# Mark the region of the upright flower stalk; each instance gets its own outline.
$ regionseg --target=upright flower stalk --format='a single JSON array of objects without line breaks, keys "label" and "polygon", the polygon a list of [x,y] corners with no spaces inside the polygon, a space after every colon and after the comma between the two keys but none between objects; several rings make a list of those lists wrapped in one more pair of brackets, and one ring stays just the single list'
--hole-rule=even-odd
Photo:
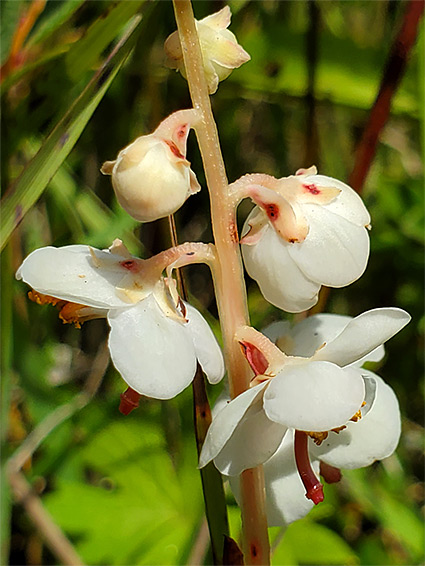
[{"label": "upright flower stalk", "polygon": [[[222,330],[225,357],[232,399],[249,388],[250,377],[249,368],[234,337],[238,328],[248,323],[246,295],[241,258],[239,250],[234,202],[229,196],[228,183],[216,126],[212,112],[207,83],[205,77],[201,51],[190,0],[173,0],[176,19],[189,88],[194,108],[200,112],[200,122],[195,126],[210,195],[212,226],[215,241],[217,262],[216,279],[216,295]],[[246,470],[241,476],[241,501],[244,542],[245,564],[269,564],[269,547],[265,506],[265,495],[264,480],[262,467]]]},{"label": "upright flower stalk", "polygon": [[[340,481],[342,468],[355,469],[392,455],[402,432],[400,414],[395,392],[377,375],[361,366],[383,358],[383,344],[409,323],[410,315],[397,307],[374,308],[354,318],[332,314],[313,315],[292,327],[288,320],[275,321],[261,332],[250,327],[242,260],[247,272],[257,283],[266,300],[288,313],[302,312],[316,304],[321,286],[344,287],[362,276],[369,258],[370,214],[358,194],[347,184],[319,173],[314,165],[279,179],[264,173],[248,173],[229,185],[209,96],[217,90],[218,83],[250,58],[229,29],[231,14],[229,6],[196,22],[190,0],[172,0],[178,28],[164,43],[171,68],[177,68],[188,81],[193,107],[171,113],[152,133],[140,136],[120,151],[114,161],[105,161],[100,171],[110,176],[118,202],[136,221],[151,222],[169,216],[173,246],[151,258],[137,259],[118,238],[106,249],[95,249],[87,245],[49,246],[30,252],[15,275],[31,287],[28,297],[37,303],[55,305],[63,322],[79,326],[93,318],[105,318],[110,328],[108,347],[115,367],[129,388],[121,395],[120,412],[126,415],[136,408],[142,396],[163,400],[173,398],[194,383],[196,436],[214,564],[240,564],[235,541],[225,540],[228,529],[222,477],[227,479],[242,512],[244,565],[270,565],[268,526],[285,526],[303,517],[325,498],[322,483]],[[190,242],[178,245],[172,216],[200,186],[186,154],[186,143],[191,128],[196,131],[209,192],[214,243]],[[212,272],[226,358],[206,320],[187,300],[177,274],[181,266],[204,262]],[[211,419],[202,372],[212,385],[221,382],[227,366],[229,388],[219,397]],[[247,217],[239,239],[236,220],[237,205],[247,197],[256,205]]]}]

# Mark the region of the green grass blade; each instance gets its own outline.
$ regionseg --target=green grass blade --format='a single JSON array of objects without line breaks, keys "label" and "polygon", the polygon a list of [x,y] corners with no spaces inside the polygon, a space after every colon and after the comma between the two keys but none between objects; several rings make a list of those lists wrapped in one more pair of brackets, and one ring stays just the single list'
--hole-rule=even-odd
[{"label": "green grass blade", "polygon": [[83,77],[87,70],[96,67],[98,60],[102,53],[116,36],[116,31],[126,24],[129,20],[140,8],[144,0],[130,1],[124,0],[116,5],[104,16],[98,18],[87,31],[85,35],[76,43],[74,48],[68,52],[65,58],[67,73],[72,80],[76,82]]},{"label": "green grass blade", "polygon": [[0,55],[1,63],[4,63],[8,56],[10,51],[13,36],[17,25],[18,25],[20,13],[22,12],[23,7],[23,2],[12,0],[3,0],[0,4]]},{"label": "green grass blade", "polygon": [[43,13],[37,26],[30,36],[26,44],[27,48],[43,41],[54,33],[73,16],[84,2],[84,0],[65,0],[62,2],[53,3],[53,9],[47,16]]},{"label": "green grass blade", "polygon": [[140,28],[141,17],[134,17],[130,26],[120,41],[92,78],[86,87],[70,108],[48,136],[38,152],[2,199],[2,223],[0,231],[0,250],[4,247],[13,231],[28,211],[40,196],[77,141],[93,113],[136,42]]},{"label": "green grass blade", "polygon": [[11,499],[5,466],[8,453],[7,444],[9,429],[10,403],[11,398],[13,373],[12,364],[13,317],[12,312],[13,299],[12,286],[13,277],[12,270],[12,250],[10,245],[1,256],[1,271],[0,269],[2,291],[0,299],[1,309],[1,356],[0,360],[1,376],[0,384],[1,414],[0,438],[1,444],[0,504],[0,514],[2,518],[0,529],[0,564],[8,564],[10,540]]}]

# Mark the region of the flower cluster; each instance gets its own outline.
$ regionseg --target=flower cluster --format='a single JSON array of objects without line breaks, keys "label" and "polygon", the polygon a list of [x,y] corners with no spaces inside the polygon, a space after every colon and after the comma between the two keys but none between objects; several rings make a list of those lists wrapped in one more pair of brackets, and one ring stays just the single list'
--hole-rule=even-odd
[{"label": "flower cluster", "polygon": [[[229,478],[235,495],[239,499],[238,476],[247,469],[264,464],[269,525],[286,524],[304,515],[324,498],[319,473],[328,481],[339,479],[339,468],[358,468],[391,455],[400,436],[400,415],[394,391],[378,376],[362,367],[365,361],[377,361],[383,357],[383,344],[409,323],[409,314],[398,308],[376,308],[354,318],[329,314],[311,316],[291,328],[289,322],[276,322],[261,333],[244,324],[228,333],[227,355],[237,357],[239,345],[254,373],[250,387],[232,400],[221,399],[200,455],[200,467],[213,461],[222,474]],[[225,263],[212,244],[188,243],[174,247],[146,260],[133,257],[121,241],[116,239],[109,249],[97,250],[85,245],[41,248],[28,255],[15,275],[32,287],[29,297],[40,304],[55,304],[63,321],[79,325],[89,319],[104,317],[110,326],[109,347],[113,363],[133,393],[166,400],[177,395],[192,382],[198,362],[211,384],[218,383],[225,374],[224,359],[214,335],[202,315],[179,296],[172,269],[195,262],[208,263],[216,283]],[[320,174],[314,166],[282,179],[259,173],[247,174],[225,188],[226,213],[222,219],[223,239],[232,235],[229,249],[235,252],[235,264],[240,265],[234,229],[237,205],[247,197],[255,204],[243,227],[240,241],[245,268],[270,303],[289,313],[303,312],[317,303],[321,286],[344,287],[362,276],[369,258],[370,216],[360,196],[345,183]],[[201,188],[185,154],[189,130],[199,128],[205,116],[198,107],[175,112],[161,122],[153,133],[141,136],[119,152],[116,160],[104,162],[100,172],[110,176],[118,202],[136,220],[147,223],[172,214]],[[228,29],[231,11],[226,7],[196,23],[207,85],[211,94],[234,69],[251,59]],[[179,35],[176,31],[165,42],[168,65],[186,75]]]}]

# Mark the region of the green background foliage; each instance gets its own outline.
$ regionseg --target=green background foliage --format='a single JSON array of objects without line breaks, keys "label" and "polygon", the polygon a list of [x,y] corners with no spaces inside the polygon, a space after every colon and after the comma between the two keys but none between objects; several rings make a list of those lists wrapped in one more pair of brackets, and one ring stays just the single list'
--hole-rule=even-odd
[{"label": "green background foliage", "polygon": [[[8,73],[2,85],[2,185],[4,194],[2,272],[2,465],[34,429],[60,406],[74,403],[98,369],[99,357],[108,334],[105,321],[88,322],[81,330],[62,325],[52,307],[40,307],[26,300],[26,286],[14,280],[14,273],[26,254],[41,246],[80,243],[107,248],[117,236],[135,253],[145,258],[170,244],[166,220],[140,226],[118,207],[109,181],[98,168],[138,135],[152,131],[171,111],[191,107],[187,86],[180,75],[164,67],[163,41],[175,28],[171,2],[48,0],[25,42],[20,63]],[[372,215],[371,254],[367,273],[349,288],[331,291],[327,311],[353,315],[377,306],[400,306],[412,315],[412,323],[387,345],[387,357],[376,370],[396,389],[403,417],[403,432],[398,451],[387,460],[363,470],[344,472],[341,483],[325,487],[325,500],[308,517],[290,526],[282,539],[280,529],[270,529],[274,547],[273,564],[383,564],[421,564],[423,559],[423,300],[423,184],[421,155],[424,137],[424,38],[423,27],[395,100],[362,195]],[[247,172],[265,172],[280,178],[315,162],[321,173],[346,180],[352,168],[355,148],[379,86],[385,61],[406,2],[316,1],[313,11],[307,1],[232,1],[232,30],[253,58],[220,86],[212,101],[230,182]],[[126,386],[110,364],[93,399],[72,409],[70,416],[53,429],[24,467],[24,473],[57,525],[65,532],[86,564],[182,564],[211,561],[206,542],[202,495],[192,423],[191,390],[168,402],[143,399],[139,409],[127,417],[118,414],[119,396]],[[21,505],[15,505],[3,473],[2,500],[2,548],[4,564],[57,564]],[[208,220],[208,197],[194,135],[190,137],[187,152],[204,190],[189,199],[176,216],[180,240],[212,241]],[[192,302],[203,311],[219,337],[212,285],[207,268],[196,265],[185,270]],[[29,4],[23,0],[1,1],[1,64],[7,61],[17,23]],[[252,324],[258,328],[285,315],[265,302],[254,283],[247,277]],[[229,514],[232,538],[239,539],[239,511],[229,492]],[[193,3],[198,20],[223,6],[211,0]],[[307,50],[307,39],[315,41],[315,62]],[[245,201],[239,209],[242,220],[251,205]],[[212,401],[217,397],[219,386],[209,392]],[[306,95],[313,74],[315,90]]]}]

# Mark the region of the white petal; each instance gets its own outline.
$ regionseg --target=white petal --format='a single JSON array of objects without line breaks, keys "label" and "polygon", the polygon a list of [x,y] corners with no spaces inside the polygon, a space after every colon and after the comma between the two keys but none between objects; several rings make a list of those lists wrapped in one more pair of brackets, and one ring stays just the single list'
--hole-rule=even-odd
[{"label": "white petal", "polygon": [[[264,465],[264,469],[266,493],[266,507],[268,526],[277,526],[286,525],[305,516],[314,507],[314,503],[305,497],[305,490],[296,467],[293,442],[293,431],[288,431],[282,443],[276,452]],[[239,477],[229,477],[230,485],[237,501],[240,500]],[[311,462],[315,473],[319,476],[319,464],[317,460]]]},{"label": "white petal", "polygon": [[238,475],[246,469],[255,467],[267,461],[274,453],[280,444],[287,430],[287,428],[279,423],[276,423],[268,419],[263,409],[262,397],[261,397],[251,404],[231,436],[221,451],[214,459],[214,464],[221,473],[231,476]]},{"label": "white petal", "polygon": [[126,259],[106,251],[93,250],[99,260],[105,263],[105,267],[95,267],[88,246],[80,245],[73,245],[60,248],[47,247],[36,250],[29,255],[17,271],[16,277],[24,281],[37,291],[60,299],[95,307],[112,308],[124,307],[130,304],[117,296],[115,288],[128,272],[118,263]]},{"label": "white petal", "polygon": [[196,356],[194,346],[190,335],[183,326],[185,324],[166,317],[152,295],[130,308],[110,311],[108,318],[111,329],[109,340],[109,346],[113,363],[129,386],[140,394],[159,399],[169,399],[177,395],[191,383],[196,370]]},{"label": "white petal", "polygon": [[304,178],[302,182],[308,184],[312,183],[318,186],[330,187],[334,187],[341,190],[340,195],[330,203],[324,206],[330,211],[343,217],[349,221],[359,226],[366,226],[370,224],[370,216],[361,198],[356,191],[344,183],[336,179],[322,175],[312,175]]},{"label": "white petal", "polygon": [[321,284],[333,287],[339,287],[347,285],[359,278],[365,270],[369,255],[369,238],[367,230],[363,227],[353,224],[341,216],[334,214],[322,206],[304,203],[301,207],[309,225],[309,232],[303,243],[293,243],[289,249],[289,254],[308,278]]},{"label": "white petal", "polygon": [[259,241],[252,245],[242,245],[242,252],[246,269],[250,276],[256,280],[264,297],[272,304],[288,312],[300,312],[313,306],[317,301],[320,285],[308,279],[292,259],[288,252],[289,246],[294,244],[289,244],[280,238],[271,227],[265,229]]},{"label": "white petal", "polygon": [[211,410],[212,417],[214,420],[221,410],[231,401],[229,389],[229,385],[228,380],[225,380],[223,384],[223,388],[217,399],[214,404]]},{"label": "white petal", "polygon": [[264,395],[264,408],[268,417],[289,427],[304,431],[326,431],[344,425],[359,409],[363,401],[365,392],[364,383],[359,370],[348,368],[342,369],[335,365],[328,362],[309,362],[286,365],[280,373],[272,380]]},{"label": "white petal", "polygon": [[199,311],[187,303],[186,304],[188,323],[184,326],[189,332],[193,341],[197,358],[209,382],[213,384],[217,383],[223,378],[225,371],[223,356],[219,345],[210,327]]},{"label": "white petal", "polygon": [[231,11],[229,6],[225,6],[225,7],[218,11],[205,17],[197,22],[197,27],[200,24],[206,25],[212,29],[217,31],[225,29],[230,25],[231,17]]},{"label": "white petal", "polygon": [[274,343],[276,343],[279,338],[288,334],[291,329],[291,325],[289,321],[283,320],[275,321],[260,331]]},{"label": "white petal", "polygon": [[207,435],[201,453],[199,461],[199,467],[203,467],[209,462],[216,457],[223,448],[244,416],[249,407],[258,397],[262,397],[264,388],[269,382],[264,382],[244,392],[230,402],[219,412],[213,420],[208,430]]},{"label": "white petal", "polygon": [[[308,317],[295,325],[290,333],[290,338],[292,339],[293,349],[287,352],[288,355],[306,357],[311,357],[319,347],[334,340],[346,327],[353,318],[349,316],[323,313]],[[367,361],[380,361],[384,355],[384,347],[381,345],[355,364],[360,365]]]},{"label": "white petal", "polygon": [[330,433],[327,439],[319,446],[313,447],[311,451],[316,457],[335,467],[352,469],[367,466],[375,461],[388,457],[394,452],[399,440],[401,429],[400,413],[397,399],[392,389],[377,375],[363,370],[363,374],[376,383],[376,394],[372,406],[365,416],[357,422],[349,422],[346,429],[338,434]]},{"label": "white petal", "polygon": [[328,360],[341,366],[345,366],[356,362],[374,350],[380,345],[387,341],[403,328],[411,319],[410,315],[402,309],[396,308],[377,308],[366,312],[352,319],[343,331],[332,341],[327,344],[314,355],[314,360]]},{"label": "white petal", "polygon": [[136,144],[137,140],[119,155],[112,177],[113,186],[120,205],[135,219],[142,222],[149,222],[170,215],[180,208],[190,194],[190,184],[189,163],[183,159],[179,159],[176,163],[170,150],[165,141],[155,141],[138,164],[127,163],[129,149]]}]

